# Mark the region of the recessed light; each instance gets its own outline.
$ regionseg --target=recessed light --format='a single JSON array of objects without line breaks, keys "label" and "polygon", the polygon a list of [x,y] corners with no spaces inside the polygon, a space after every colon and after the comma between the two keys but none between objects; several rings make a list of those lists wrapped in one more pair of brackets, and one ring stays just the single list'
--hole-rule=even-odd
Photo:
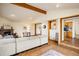
[{"label": "recessed light", "polygon": [[32,17],[28,18],[32,20],[33,18]]},{"label": "recessed light", "polygon": [[15,17],[15,15],[13,14],[10,15],[13,17]]},{"label": "recessed light", "polygon": [[56,8],[59,8],[61,6],[58,4],[56,4]]}]

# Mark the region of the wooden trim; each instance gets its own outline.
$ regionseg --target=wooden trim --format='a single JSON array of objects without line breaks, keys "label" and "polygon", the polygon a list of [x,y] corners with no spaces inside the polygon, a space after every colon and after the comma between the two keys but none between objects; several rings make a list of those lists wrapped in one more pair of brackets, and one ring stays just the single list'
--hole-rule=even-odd
[{"label": "wooden trim", "polygon": [[79,15],[71,15],[73,16],[69,16],[60,18],[60,42],[62,42],[62,20],[64,19],[76,17],[79,17]]},{"label": "wooden trim", "polygon": [[79,17],[79,15],[71,15],[73,16],[61,17],[61,19],[71,18],[75,17]]},{"label": "wooden trim", "polygon": [[57,20],[55,19],[53,20],[51,20],[51,22],[55,22]]},{"label": "wooden trim", "polygon": [[36,23],[35,25],[35,36],[36,34]]},{"label": "wooden trim", "polygon": [[60,42],[62,42],[62,19],[60,17]]},{"label": "wooden trim", "polygon": [[50,44],[50,33],[51,25],[51,21],[48,21],[48,44]]},{"label": "wooden trim", "polygon": [[12,4],[22,7],[27,9],[27,8],[31,10],[39,12],[45,14],[47,14],[47,11],[41,9],[37,7],[30,5],[26,3],[12,3]]},{"label": "wooden trim", "polygon": [[52,22],[56,22],[56,19],[48,21],[48,44],[50,44],[50,34],[51,24]]}]

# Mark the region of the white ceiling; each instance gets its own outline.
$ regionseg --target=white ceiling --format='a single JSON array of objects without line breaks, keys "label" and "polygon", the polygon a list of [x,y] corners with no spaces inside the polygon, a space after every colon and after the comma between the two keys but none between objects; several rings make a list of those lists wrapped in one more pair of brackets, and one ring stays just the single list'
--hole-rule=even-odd
[{"label": "white ceiling", "polygon": [[[0,16],[4,17],[12,21],[26,21],[24,20],[29,21],[33,21],[38,19],[38,18],[43,16],[45,14],[38,13],[38,12],[27,9],[20,7],[17,6],[12,4],[9,4],[5,3],[7,4],[3,3],[5,4],[0,3]],[[56,3],[29,3],[29,4],[40,8],[47,11],[47,12],[51,11],[55,11],[57,9],[57,10],[62,9],[66,9],[75,8],[79,8],[79,4],[78,3],[72,4],[74,3],[70,4],[72,3],[67,4],[69,3],[65,4],[67,3],[63,4],[58,4],[61,6],[59,8],[56,8]]]},{"label": "white ceiling", "polygon": [[[59,3],[31,3],[29,4],[40,8],[48,11],[54,10],[58,9],[56,10],[61,9],[68,9],[75,8],[79,8],[79,3],[61,3],[57,4]],[[59,8],[56,8],[56,5],[58,4],[59,6]]]},{"label": "white ceiling", "polygon": [[23,20],[31,21],[38,18],[40,16],[45,15],[31,10],[20,7],[17,6],[12,4],[0,4],[0,16],[2,16],[9,19],[13,21],[25,21]]}]

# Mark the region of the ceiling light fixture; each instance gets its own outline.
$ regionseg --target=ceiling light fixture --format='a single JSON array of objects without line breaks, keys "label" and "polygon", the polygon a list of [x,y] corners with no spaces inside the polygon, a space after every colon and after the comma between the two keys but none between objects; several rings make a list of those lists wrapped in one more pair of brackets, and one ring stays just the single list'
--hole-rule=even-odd
[{"label": "ceiling light fixture", "polygon": [[10,15],[13,17],[15,17],[15,15],[13,14]]},{"label": "ceiling light fixture", "polygon": [[33,18],[32,17],[28,18],[32,20]]},{"label": "ceiling light fixture", "polygon": [[56,8],[59,8],[61,6],[58,4],[56,4]]}]

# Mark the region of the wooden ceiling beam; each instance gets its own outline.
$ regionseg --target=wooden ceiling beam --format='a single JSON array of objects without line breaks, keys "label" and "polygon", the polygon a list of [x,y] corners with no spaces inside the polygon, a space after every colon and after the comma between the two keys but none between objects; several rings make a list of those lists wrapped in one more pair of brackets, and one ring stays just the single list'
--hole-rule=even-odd
[{"label": "wooden ceiling beam", "polygon": [[45,14],[48,13],[46,11],[34,6],[24,3],[12,3],[12,4],[25,8],[38,12]]}]

